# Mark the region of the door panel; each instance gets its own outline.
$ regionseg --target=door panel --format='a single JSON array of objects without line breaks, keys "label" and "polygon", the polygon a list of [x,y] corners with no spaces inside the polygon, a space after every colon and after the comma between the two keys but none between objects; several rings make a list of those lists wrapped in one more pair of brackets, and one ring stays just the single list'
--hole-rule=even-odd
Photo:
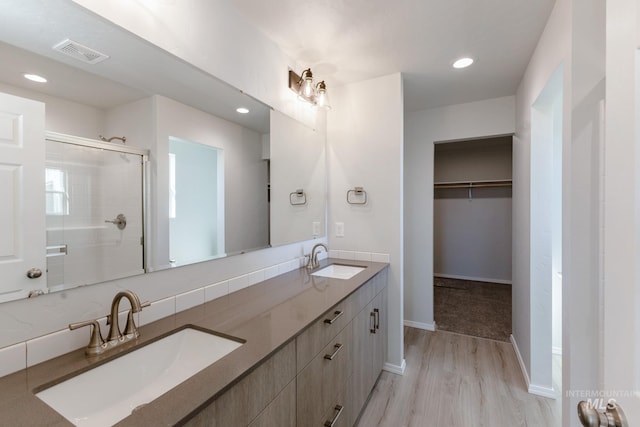
[{"label": "door panel", "polygon": [[[0,302],[26,297],[31,290],[40,289],[46,291],[44,195],[44,104],[30,100],[0,93],[0,200],[10,209],[3,209],[0,219],[0,275]],[[26,274],[30,268],[38,268],[42,273],[40,277],[28,278]]]}]

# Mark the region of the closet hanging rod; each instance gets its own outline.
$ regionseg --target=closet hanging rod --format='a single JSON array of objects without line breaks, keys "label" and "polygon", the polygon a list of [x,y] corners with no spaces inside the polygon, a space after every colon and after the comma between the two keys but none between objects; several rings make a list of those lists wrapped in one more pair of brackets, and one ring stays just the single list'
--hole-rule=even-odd
[{"label": "closet hanging rod", "polygon": [[500,187],[512,187],[512,180],[497,180],[495,181],[479,181],[457,182],[449,182],[445,183],[441,182],[433,184],[435,189],[445,189],[468,188],[477,188]]}]

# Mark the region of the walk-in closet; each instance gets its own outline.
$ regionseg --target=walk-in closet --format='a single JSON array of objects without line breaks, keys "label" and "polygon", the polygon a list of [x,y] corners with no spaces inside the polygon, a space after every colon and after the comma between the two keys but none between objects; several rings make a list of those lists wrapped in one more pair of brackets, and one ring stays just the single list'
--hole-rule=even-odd
[{"label": "walk-in closet", "polygon": [[434,160],[434,314],[437,329],[504,341],[508,341],[511,333],[511,290],[512,212],[511,207],[512,185],[512,136],[506,136],[435,144]]}]

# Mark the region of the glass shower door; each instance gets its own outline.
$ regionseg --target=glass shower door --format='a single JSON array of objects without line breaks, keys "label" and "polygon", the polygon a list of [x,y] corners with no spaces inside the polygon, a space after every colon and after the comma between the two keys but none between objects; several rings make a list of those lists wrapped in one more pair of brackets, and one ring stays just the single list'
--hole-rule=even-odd
[{"label": "glass shower door", "polygon": [[50,290],[57,290],[116,279],[144,272],[143,221],[143,164],[141,155],[46,140],[46,197],[48,286]]}]

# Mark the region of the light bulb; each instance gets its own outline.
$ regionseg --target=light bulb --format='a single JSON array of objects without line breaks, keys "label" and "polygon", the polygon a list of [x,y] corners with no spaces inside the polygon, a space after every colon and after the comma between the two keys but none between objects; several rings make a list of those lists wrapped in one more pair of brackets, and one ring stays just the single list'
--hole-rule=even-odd
[{"label": "light bulb", "polygon": [[316,105],[318,107],[326,109],[331,109],[325,83],[326,82],[322,81],[317,84]]},{"label": "light bulb", "polygon": [[300,95],[306,98],[311,98],[314,92],[313,81],[313,77],[312,73],[310,69],[307,69],[302,72],[301,78]]}]

